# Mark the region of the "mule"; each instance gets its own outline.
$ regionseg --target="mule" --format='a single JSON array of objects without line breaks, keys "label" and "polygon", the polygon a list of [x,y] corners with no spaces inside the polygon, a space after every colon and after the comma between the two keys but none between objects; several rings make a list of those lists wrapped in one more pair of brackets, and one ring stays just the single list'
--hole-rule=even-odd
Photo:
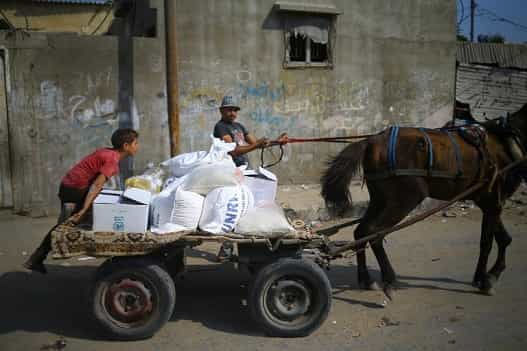
[{"label": "mule", "polygon": [[[457,129],[442,129],[426,130],[415,128],[400,128],[395,139],[393,127],[359,142],[352,143],[341,151],[329,164],[321,179],[323,197],[331,212],[343,213],[353,205],[349,189],[350,180],[361,170],[370,196],[369,206],[353,234],[356,240],[393,226],[403,219],[427,197],[442,200],[449,200],[480,181],[485,185],[464,199],[474,201],[483,213],[481,228],[480,251],[472,283],[485,294],[494,294],[493,287],[506,267],[506,249],[513,240],[504,227],[501,217],[504,203],[519,186],[525,174],[525,163],[500,175],[498,171],[515,160],[524,157],[527,146],[527,103],[518,111],[503,119],[479,123],[486,131],[481,138],[474,140],[462,136]],[[392,299],[396,283],[396,274],[384,249],[382,239],[369,242],[380,267],[385,294]],[[359,287],[366,289],[375,289],[379,286],[371,278],[366,265],[366,256],[363,245],[357,252],[358,277]],[[491,269],[487,271],[488,260],[494,238],[498,247],[497,259]]]}]

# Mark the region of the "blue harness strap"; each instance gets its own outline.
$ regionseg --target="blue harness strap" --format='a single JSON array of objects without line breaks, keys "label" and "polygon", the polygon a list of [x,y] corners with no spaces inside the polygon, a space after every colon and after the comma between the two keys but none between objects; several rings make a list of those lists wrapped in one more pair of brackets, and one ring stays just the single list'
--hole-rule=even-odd
[{"label": "blue harness strap", "polygon": [[457,167],[457,176],[461,176],[463,175],[462,164],[462,156],[461,154],[459,145],[455,139],[452,135],[447,129],[446,131],[445,131],[447,135],[454,147],[456,161]]},{"label": "blue harness strap", "polygon": [[433,160],[433,145],[429,136],[426,132],[424,128],[419,128],[419,130],[423,135],[427,143],[428,147],[428,169],[429,171],[432,170],[434,158]]},{"label": "blue harness strap", "polygon": [[395,170],[396,166],[396,146],[399,129],[399,127],[397,126],[392,126],[390,129],[390,136],[388,148],[388,161],[389,169],[391,170]]}]

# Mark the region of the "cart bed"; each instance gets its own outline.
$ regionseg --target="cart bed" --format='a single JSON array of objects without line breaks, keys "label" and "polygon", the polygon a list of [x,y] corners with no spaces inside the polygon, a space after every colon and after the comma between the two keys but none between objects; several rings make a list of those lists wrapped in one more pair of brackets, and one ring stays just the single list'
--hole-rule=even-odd
[{"label": "cart bed", "polygon": [[142,233],[102,232],[94,232],[67,222],[58,226],[51,232],[52,238],[52,258],[57,259],[63,259],[83,255],[99,257],[145,255],[167,245],[196,246],[203,242],[210,241],[220,242],[227,241],[242,243],[266,243],[271,247],[276,244],[277,240],[290,242],[308,242],[314,239],[320,239],[319,235],[314,234],[307,230],[298,230],[293,233],[278,233],[271,235],[241,235],[232,233],[221,235],[216,235],[201,231],[184,231],[162,234],[156,234],[149,231]]}]

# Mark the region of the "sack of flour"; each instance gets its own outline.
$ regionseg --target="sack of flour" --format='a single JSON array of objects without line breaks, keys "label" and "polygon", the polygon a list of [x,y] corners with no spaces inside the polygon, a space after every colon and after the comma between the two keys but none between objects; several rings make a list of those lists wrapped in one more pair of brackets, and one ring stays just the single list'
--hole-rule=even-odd
[{"label": "sack of flour", "polygon": [[204,202],[204,198],[202,195],[192,192],[183,190],[179,187],[176,191],[174,203],[172,212],[170,222],[190,230],[196,230],[198,226],[201,215]]},{"label": "sack of flour", "polygon": [[201,230],[216,234],[227,233],[232,231],[235,227],[238,221],[254,204],[254,200],[251,191],[245,186],[228,186],[214,189],[207,194],[203,205],[203,209],[199,223],[199,227]]},{"label": "sack of flour", "polygon": [[193,152],[181,154],[163,162],[161,164],[164,168],[168,169],[171,174],[176,177],[180,177],[183,176],[199,165],[201,160],[203,160],[207,154],[207,151],[197,151]]},{"label": "sack of flour", "polygon": [[235,228],[235,233],[239,234],[264,236],[271,237],[279,236],[296,231],[294,229],[290,224],[287,219],[282,208],[272,201],[267,203],[262,203],[256,207],[249,209],[246,214],[241,217]]},{"label": "sack of flour", "polygon": [[170,223],[175,201],[176,191],[180,185],[184,178],[178,178],[173,181],[167,186],[158,194],[154,195],[150,203],[150,224],[155,227],[159,227],[166,223]]},{"label": "sack of flour", "polygon": [[185,178],[181,185],[182,189],[187,191],[191,191],[199,194],[206,195],[212,190],[216,188],[228,186],[239,186],[243,181],[243,175],[242,171],[235,167],[231,160],[224,160],[214,163],[201,165],[193,169]]},{"label": "sack of flour", "polygon": [[181,154],[163,162],[161,164],[164,168],[168,170],[170,174],[176,177],[181,177],[191,172],[195,168],[202,165],[210,164],[224,161],[228,161],[234,165],[229,152],[233,151],[236,146],[236,143],[227,143],[218,138],[214,138],[211,134],[211,146],[208,152],[206,151],[199,151]]}]

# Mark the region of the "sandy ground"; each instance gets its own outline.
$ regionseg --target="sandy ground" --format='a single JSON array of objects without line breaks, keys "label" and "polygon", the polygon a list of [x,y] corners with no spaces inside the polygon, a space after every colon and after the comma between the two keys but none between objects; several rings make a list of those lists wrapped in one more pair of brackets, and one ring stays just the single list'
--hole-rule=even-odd
[{"label": "sandy ground", "polygon": [[[511,203],[503,216],[513,240],[506,257],[508,266],[497,286],[495,296],[480,295],[471,285],[479,248],[480,213],[477,209],[455,210],[456,217],[446,217],[439,214],[387,238],[386,247],[402,286],[394,301],[383,307],[384,296],[382,292],[358,290],[354,257],[336,260],[328,274],[333,287],[333,305],[328,320],[309,337],[292,339],[271,338],[264,335],[251,318],[244,302],[249,275],[234,269],[231,264],[207,265],[199,259],[191,259],[193,265],[185,276],[176,281],[177,298],[174,316],[152,339],[136,342],[114,342],[101,339],[91,318],[87,304],[87,296],[97,260],[48,261],[49,274],[45,276],[25,271],[20,265],[36,246],[47,229],[53,225],[54,218],[31,219],[0,211],[0,350],[54,350],[53,344],[63,338],[66,350],[234,350],[423,350],[524,350],[527,344],[527,274],[527,222],[525,202],[521,199]],[[368,260],[374,276],[378,278],[377,264],[369,251]],[[352,232],[350,228],[339,233],[339,239],[352,239]],[[494,254],[489,262],[494,263]]]}]

